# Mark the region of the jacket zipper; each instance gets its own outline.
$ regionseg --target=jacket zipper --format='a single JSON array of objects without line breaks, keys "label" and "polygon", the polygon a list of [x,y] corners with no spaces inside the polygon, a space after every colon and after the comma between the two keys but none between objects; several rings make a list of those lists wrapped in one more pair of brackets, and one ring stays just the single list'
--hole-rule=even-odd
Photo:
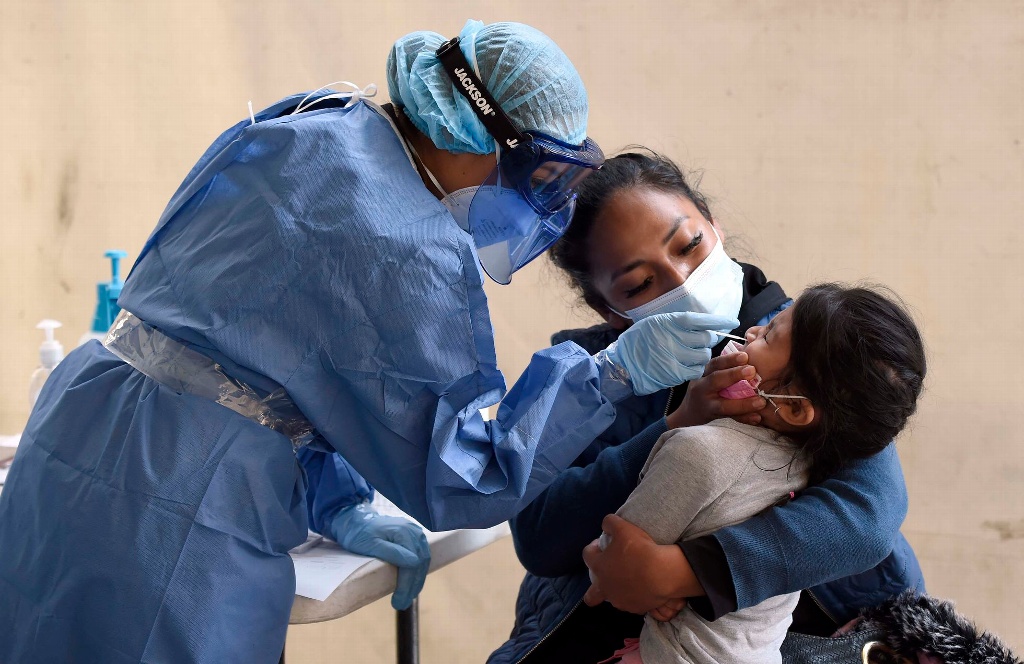
[{"label": "jacket zipper", "polygon": [[809,588],[806,591],[808,595],[816,605],[837,627],[837,628],[841,626],[832,613],[824,607],[824,606],[821,602]]},{"label": "jacket zipper", "polygon": [[677,387],[671,387],[670,390],[668,399],[665,408],[663,416],[666,417],[670,414],[669,411],[676,388]]},{"label": "jacket zipper", "polygon": [[582,597],[565,616],[557,623],[555,627],[551,630],[526,653],[523,657],[518,660],[515,664],[521,664],[554,633],[564,624],[579,607],[583,602]]}]

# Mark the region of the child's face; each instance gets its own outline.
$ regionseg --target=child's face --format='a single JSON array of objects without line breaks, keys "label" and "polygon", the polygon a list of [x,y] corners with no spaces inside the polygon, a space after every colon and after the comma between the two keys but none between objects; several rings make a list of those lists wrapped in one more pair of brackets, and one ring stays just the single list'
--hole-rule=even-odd
[{"label": "child's face", "polygon": [[[792,346],[792,319],[794,309],[799,306],[799,302],[775,316],[768,325],[750,328],[745,335],[747,342],[743,350],[748,356],[748,363],[754,367],[761,378],[759,389],[767,393],[797,394],[790,390],[780,387],[780,382],[785,375],[791,358]],[[808,399],[786,399],[777,397],[766,397],[769,405],[760,412],[762,425],[782,433],[796,433],[804,430],[815,423],[815,407]]]},{"label": "child's face", "polygon": [[[781,387],[779,383],[785,374],[793,351],[793,310],[800,305],[799,301],[771,320],[770,324],[751,328],[746,333],[746,345],[742,347],[750,364],[757,370],[762,382],[757,386],[765,392],[787,395],[798,395],[793,390]],[[807,399],[785,399],[766,397],[768,405],[761,413],[761,425],[785,433],[796,433],[815,423],[815,406]]]},{"label": "child's face", "polygon": [[792,349],[792,314],[795,304],[776,315],[768,325],[749,328],[745,336],[747,343],[743,349],[748,355],[748,363],[755,367],[762,380],[760,387],[763,391],[771,392],[788,367]]},{"label": "child's face", "polygon": [[[591,282],[607,303],[620,312],[638,307],[680,286],[710,253],[718,241],[710,221],[704,218],[694,204],[683,196],[643,187],[619,191],[613,196],[596,219],[588,239]],[[624,328],[629,322],[608,311],[599,311],[615,327]]]}]

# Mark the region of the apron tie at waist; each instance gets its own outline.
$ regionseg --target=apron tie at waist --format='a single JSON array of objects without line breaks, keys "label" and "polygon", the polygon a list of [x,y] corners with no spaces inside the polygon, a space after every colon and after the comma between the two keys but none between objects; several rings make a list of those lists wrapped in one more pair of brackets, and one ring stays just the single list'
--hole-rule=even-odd
[{"label": "apron tie at waist", "polygon": [[278,387],[262,398],[249,384],[228,375],[220,365],[208,357],[173,339],[126,310],[122,310],[111,327],[103,344],[109,351],[141,373],[180,394],[185,393],[213,401],[256,423],[278,432],[289,438],[296,450],[312,441],[318,433],[291,399],[283,387]]}]

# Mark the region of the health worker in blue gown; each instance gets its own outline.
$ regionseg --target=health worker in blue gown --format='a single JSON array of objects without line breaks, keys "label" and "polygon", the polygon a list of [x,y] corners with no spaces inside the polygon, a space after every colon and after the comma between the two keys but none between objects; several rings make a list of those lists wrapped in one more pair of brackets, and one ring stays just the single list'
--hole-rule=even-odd
[{"label": "health worker in blue gown", "polygon": [[[395,561],[407,571],[394,603],[404,607],[418,591],[429,555],[417,526],[375,515],[367,504],[371,485],[431,530],[492,526],[516,514],[612,422],[616,400],[673,386],[700,374],[718,337],[710,330],[731,330],[738,321],[694,313],[656,315],[635,324],[614,345],[592,357],[571,341],[539,352],[509,391],[498,368],[483,284],[484,273],[502,284],[561,235],[573,215],[575,185],[604,161],[601,151],[586,135],[588,104],[582,81],[564,53],[545,35],[521,24],[469,22],[455,40],[419,31],[396,42],[386,65],[392,104],[381,109],[356,91],[289,96],[217,137],[175,193],[137,260],[120,297],[121,313],[104,343],[90,342],[71,353],[54,371],[32,413],[0,501],[0,662],[275,662],[282,651],[296,581],[287,551],[305,540],[309,524],[350,548]],[[484,422],[478,410],[500,402],[495,420]]]}]

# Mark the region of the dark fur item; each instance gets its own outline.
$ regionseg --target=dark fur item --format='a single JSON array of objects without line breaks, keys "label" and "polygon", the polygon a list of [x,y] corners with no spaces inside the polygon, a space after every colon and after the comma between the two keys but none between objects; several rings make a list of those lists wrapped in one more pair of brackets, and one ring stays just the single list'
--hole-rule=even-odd
[{"label": "dark fur item", "polygon": [[907,656],[920,652],[938,657],[946,664],[1024,664],[995,636],[979,630],[971,621],[959,614],[951,603],[908,591],[883,603],[877,607],[863,612],[864,621],[863,628],[883,628],[887,635],[888,645],[898,652]]}]

